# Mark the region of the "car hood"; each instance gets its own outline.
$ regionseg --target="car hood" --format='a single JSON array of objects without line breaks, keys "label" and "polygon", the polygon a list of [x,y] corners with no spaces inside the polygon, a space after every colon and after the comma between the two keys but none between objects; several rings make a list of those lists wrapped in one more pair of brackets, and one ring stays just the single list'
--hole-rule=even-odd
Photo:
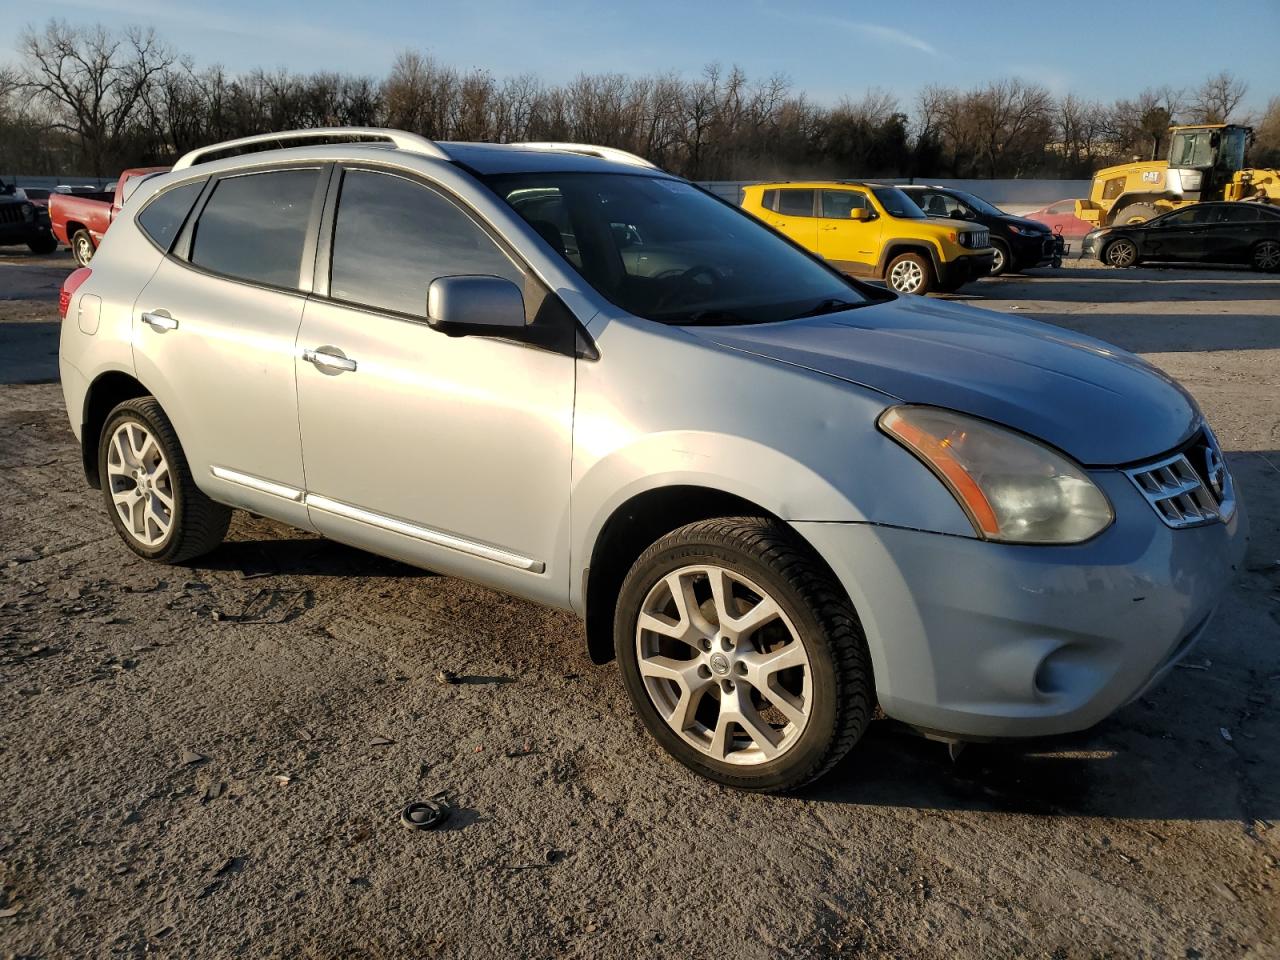
[{"label": "car hood", "polygon": [[1028,231],[1043,233],[1050,232],[1048,227],[1042,222],[1024,217],[1007,215],[1003,219],[1006,224],[1015,226]]},{"label": "car hood", "polygon": [[1180,445],[1198,425],[1199,411],[1193,399],[1175,381],[1141,359],[1117,347],[1047,324],[961,305],[902,296],[891,301],[815,318],[755,326],[687,328],[691,333],[728,348],[790,364],[870,388],[903,402],[936,405],[998,422],[1050,443],[1085,465],[1109,466],[1147,459]]}]

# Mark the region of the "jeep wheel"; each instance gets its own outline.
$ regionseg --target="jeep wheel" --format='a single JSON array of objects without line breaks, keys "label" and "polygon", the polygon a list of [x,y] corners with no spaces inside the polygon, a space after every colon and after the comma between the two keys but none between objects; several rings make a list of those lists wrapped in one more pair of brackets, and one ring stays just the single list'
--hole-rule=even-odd
[{"label": "jeep wheel", "polygon": [[780,521],[745,517],[700,521],[663,536],[636,561],[624,581],[615,614],[615,647],[625,686],[646,728],[677,761],[716,782],[747,790],[780,791],[796,788],[824,774],[852,748],[866,729],[875,702],[869,655],[856,615],[841,590],[801,542]]},{"label": "jeep wheel", "polygon": [[1113,267],[1122,268],[1134,266],[1137,261],[1137,250],[1135,245],[1132,241],[1125,238],[1120,238],[1110,242],[1102,252],[1103,262]]},{"label": "jeep wheel", "polygon": [[1013,263],[1010,249],[1003,240],[991,239],[991,245],[994,250],[994,256],[989,272],[989,276],[1000,276],[1011,271]]},{"label": "jeep wheel", "polygon": [[1254,269],[1265,272],[1275,272],[1280,269],[1280,242],[1273,240],[1265,240],[1258,243],[1253,249],[1251,263]]},{"label": "jeep wheel", "polygon": [[231,509],[214,502],[196,487],[177,436],[158,402],[146,396],[119,404],[109,415],[99,439],[99,474],[109,515],[119,535],[134,552],[147,559],[173,564],[207,553],[222,542],[229,524]]},{"label": "jeep wheel", "polygon": [[52,253],[56,251],[58,247],[58,243],[55,237],[51,234],[42,234],[37,238],[28,242],[28,246],[32,253],[40,255],[44,255]]},{"label": "jeep wheel", "polygon": [[84,267],[88,266],[94,254],[95,248],[91,236],[87,231],[82,229],[72,235],[70,242],[73,257],[78,266]]},{"label": "jeep wheel", "polygon": [[889,263],[886,273],[887,285],[897,292],[923,295],[933,288],[935,281],[931,264],[923,256],[913,253],[905,253],[896,257]]}]

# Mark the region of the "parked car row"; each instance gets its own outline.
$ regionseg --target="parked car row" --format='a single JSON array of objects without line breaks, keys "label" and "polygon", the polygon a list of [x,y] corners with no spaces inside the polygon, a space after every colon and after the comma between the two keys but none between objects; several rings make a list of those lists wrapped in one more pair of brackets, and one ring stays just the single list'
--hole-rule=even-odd
[{"label": "parked car row", "polygon": [[1146,262],[1205,262],[1249,265],[1259,271],[1272,272],[1280,271],[1280,207],[1254,202],[1208,202],[1184,207],[1142,223],[1118,224],[1092,231],[1084,238],[1083,253],[1114,267],[1131,267]]},{"label": "parked car row", "polygon": [[878,184],[771,184],[749,191],[751,215],[629,153],[582,144],[441,144],[402,131],[343,128],[256,137],[191,152],[125,201],[97,257],[63,283],[59,370],[69,423],[81,445],[83,472],[127,549],[156,563],[182,563],[216,548],[236,507],[395,558],[579,614],[591,658],[616,661],[636,712],[657,743],[692,770],[727,785],[786,791],[821,776],[855,745],[877,712],[952,742],[1061,733],[1090,727],[1155,683],[1196,644],[1244,553],[1248,526],[1219,445],[1191,395],[1139,357],[1055,326],[883,290],[842,274],[878,275],[913,291],[985,275],[994,256],[988,226],[925,215],[903,190]]}]

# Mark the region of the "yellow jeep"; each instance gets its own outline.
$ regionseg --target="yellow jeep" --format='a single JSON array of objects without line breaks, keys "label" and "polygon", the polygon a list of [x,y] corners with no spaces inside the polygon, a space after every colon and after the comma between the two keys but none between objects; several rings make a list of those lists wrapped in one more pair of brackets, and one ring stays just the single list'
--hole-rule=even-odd
[{"label": "yellow jeep", "polygon": [[852,276],[885,279],[889,287],[901,293],[951,292],[968,282],[988,275],[994,256],[986,226],[927,217],[909,196],[891,185],[844,181],[758,183],[745,188],[742,207],[801,245],[830,261],[834,267]]}]

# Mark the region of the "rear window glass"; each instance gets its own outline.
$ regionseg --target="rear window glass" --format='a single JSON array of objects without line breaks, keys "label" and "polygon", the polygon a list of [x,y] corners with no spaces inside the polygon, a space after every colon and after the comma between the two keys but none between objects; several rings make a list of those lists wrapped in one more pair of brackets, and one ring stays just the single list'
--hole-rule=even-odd
[{"label": "rear window glass", "polygon": [[774,210],[776,205],[777,192],[776,188],[763,191],[761,204],[763,208],[770,211]]},{"label": "rear window glass", "polygon": [[779,191],[779,200],[777,212],[781,214],[795,216],[813,216],[814,196],[814,189],[784,189]]},{"label": "rear window glass", "polygon": [[267,172],[229,177],[219,181],[199,217],[192,241],[191,262],[205,269],[236,278],[287,288],[297,287],[313,199],[319,176],[318,168]]},{"label": "rear window glass", "polygon": [[148,202],[144,209],[137,215],[137,223],[146,235],[163,251],[167,253],[207,180],[202,179],[181,185],[161,193]]}]

